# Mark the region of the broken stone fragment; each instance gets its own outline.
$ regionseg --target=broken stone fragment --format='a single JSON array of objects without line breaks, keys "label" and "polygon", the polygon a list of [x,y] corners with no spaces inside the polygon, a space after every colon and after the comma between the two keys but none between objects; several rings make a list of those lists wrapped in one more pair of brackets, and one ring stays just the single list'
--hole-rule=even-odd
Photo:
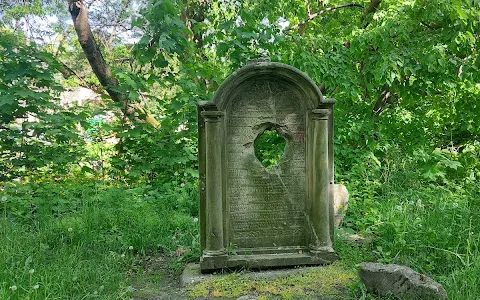
[{"label": "broken stone fragment", "polygon": [[252,295],[246,295],[242,296],[236,299],[237,300],[257,300],[257,297],[256,297]]},{"label": "broken stone fragment", "polygon": [[411,269],[405,266],[393,264],[369,263],[361,263],[359,273],[361,281],[365,284],[367,290],[380,296],[392,296],[401,299],[420,299],[424,300],[435,299],[449,299],[443,286],[430,278]]},{"label": "broken stone fragment", "polygon": [[334,184],[333,192],[334,196],[334,210],[335,228],[339,228],[342,223],[345,216],[345,213],[348,207],[349,194],[347,189],[344,185],[340,184]]}]

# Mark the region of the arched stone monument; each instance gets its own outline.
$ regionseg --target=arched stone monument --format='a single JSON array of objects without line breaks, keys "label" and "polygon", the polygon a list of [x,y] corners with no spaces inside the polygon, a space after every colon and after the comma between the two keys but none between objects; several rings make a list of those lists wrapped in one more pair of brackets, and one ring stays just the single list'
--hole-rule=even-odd
[{"label": "arched stone monument", "polygon": [[[307,75],[295,68],[284,64],[258,60],[238,70],[225,80],[211,102],[203,102],[198,107],[201,245],[202,254],[200,265],[202,272],[223,268],[249,267],[257,268],[304,265],[328,264],[338,259],[332,248],[333,232],[333,105],[336,100],[324,98],[316,85]],[[277,165],[266,169],[254,155],[254,141],[267,129],[276,131],[286,140],[285,151]]]}]

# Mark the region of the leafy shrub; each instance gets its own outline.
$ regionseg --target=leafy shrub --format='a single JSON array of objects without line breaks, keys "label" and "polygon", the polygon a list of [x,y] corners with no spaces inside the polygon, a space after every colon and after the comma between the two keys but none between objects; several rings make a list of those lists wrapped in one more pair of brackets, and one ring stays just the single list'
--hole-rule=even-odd
[{"label": "leafy shrub", "polygon": [[83,118],[72,112],[62,111],[57,105],[59,93],[62,89],[55,78],[55,70],[60,67],[52,54],[40,50],[32,43],[28,44],[17,35],[5,29],[0,28],[1,37],[0,43],[0,181],[10,179],[28,174],[43,167],[64,173],[68,172],[67,167],[70,163],[76,161],[82,153],[81,147],[82,141],[79,137],[75,125]]}]

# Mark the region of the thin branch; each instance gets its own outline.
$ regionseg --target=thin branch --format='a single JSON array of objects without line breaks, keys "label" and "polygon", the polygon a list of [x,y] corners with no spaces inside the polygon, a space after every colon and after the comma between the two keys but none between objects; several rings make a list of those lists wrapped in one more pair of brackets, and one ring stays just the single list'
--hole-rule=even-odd
[{"label": "thin branch", "polygon": [[437,24],[429,24],[423,21],[421,21],[420,24],[425,26],[426,27],[431,30],[435,30],[441,28],[441,25]]},{"label": "thin branch", "polygon": [[366,99],[369,97],[368,85],[367,82],[365,74],[365,62],[364,60],[360,62],[360,66],[359,71],[360,71],[361,79],[362,83],[361,83],[364,88],[363,98]]},{"label": "thin branch", "polygon": [[97,86],[87,83],[84,78],[78,74],[72,69],[64,63],[63,62],[58,60],[58,61],[60,65],[57,69],[64,77],[64,78],[68,78],[73,75],[74,76],[80,81],[80,86],[82,86],[91,90],[99,94],[103,93]]},{"label": "thin branch", "polygon": [[353,7],[358,7],[364,9],[364,6],[360,4],[355,3],[351,3],[349,4],[339,5],[337,6],[324,9],[318,12],[313,14],[309,14],[308,18],[301,22],[292,26],[285,31],[293,30],[299,27],[304,25],[308,22],[317,17],[325,13],[342,8]]},{"label": "thin branch", "polygon": [[[125,12],[130,4],[131,0],[128,0],[124,2],[120,11],[114,23],[114,29],[116,29],[116,27],[118,27],[121,21],[122,14]],[[117,30],[115,30],[114,30],[110,36],[108,41],[107,43],[110,47],[116,35]]]},{"label": "thin branch", "polygon": [[365,11],[364,12],[362,18],[362,20],[365,20],[369,14],[374,13],[380,4],[382,0],[371,0],[369,5]]},{"label": "thin branch", "polygon": [[[374,13],[380,4],[382,0],[371,0],[369,6],[365,10],[362,16],[362,21],[365,21],[367,18],[369,14]],[[371,22],[366,22],[366,23],[363,28],[367,28],[370,23]]]},{"label": "thin branch", "polygon": [[59,41],[59,43],[54,55],[56,57],[58,56],[64,43],[66,39],[70,33],[71,31],[71,27],[70,27],[65,31],[64,31]]},{"label": "thin branch", "polygon": [[390,89],[391,87],[387,85],[386,84],[383,88],[382,92],[378,95],[377,100],[375,104],[372,113],[373,118],[377,118],[380,114],[388,105],[392,103],[396,97],[396,95],[393,95]]}]

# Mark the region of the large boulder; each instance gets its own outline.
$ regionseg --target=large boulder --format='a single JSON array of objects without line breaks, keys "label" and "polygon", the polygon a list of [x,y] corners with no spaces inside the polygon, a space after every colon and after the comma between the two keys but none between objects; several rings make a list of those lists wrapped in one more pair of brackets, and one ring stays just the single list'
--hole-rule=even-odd
[{"label": "large boulder", "polygon": [[334,184],[333,190],[334,198],[334,213],[335,225],[337,228],[340,227],[341,223],[342,223],[345,216],[345,213],[348,207],[349,194],[347,189],[344,185],[340,184]]},{"label": "large boulder", "polygon": [[393,264],[369,263],[361,263],[359,275],[361,280],[365,285],[368,291],[383,296],[392,296],[399,299],[417,299],[421,300],[438,299],[448,299],[447,294],[443,286],[430,278],[411,269],[405,266]]}]

